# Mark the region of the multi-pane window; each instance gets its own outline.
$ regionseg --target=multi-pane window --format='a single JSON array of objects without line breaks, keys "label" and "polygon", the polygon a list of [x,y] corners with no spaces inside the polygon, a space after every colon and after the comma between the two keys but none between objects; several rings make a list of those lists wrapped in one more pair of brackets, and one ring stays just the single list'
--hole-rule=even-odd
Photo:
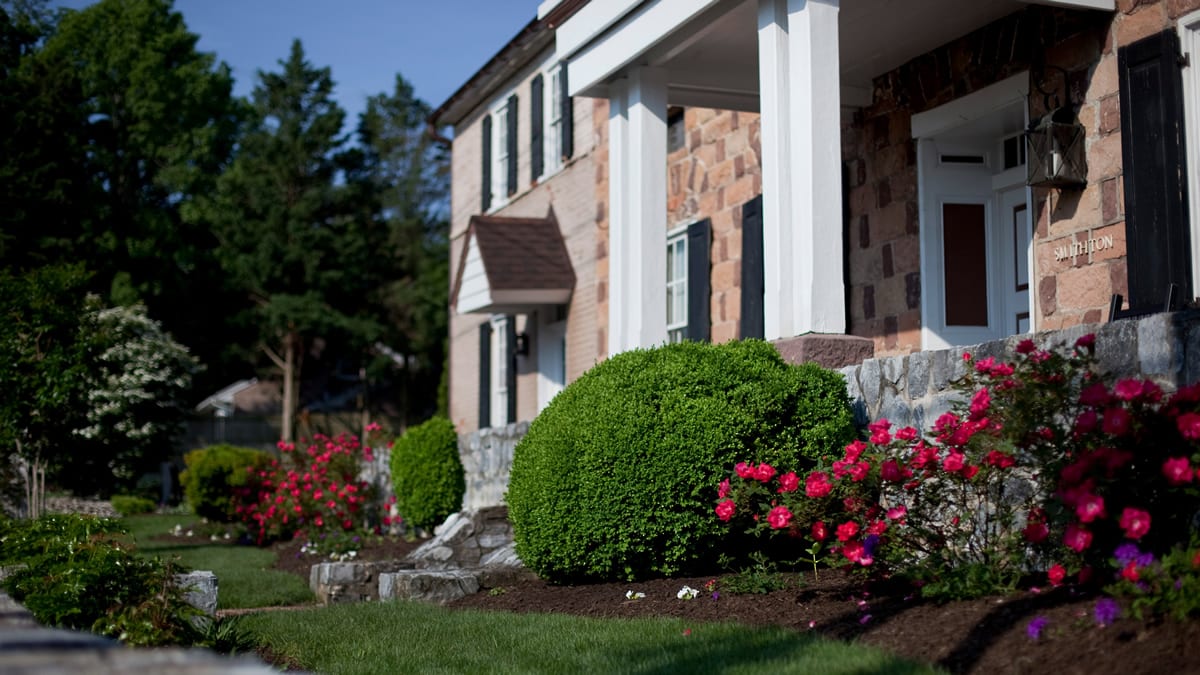
[{"label": "multi-pane window", "polygon": [[686,231],[677,236],[671,237],[667,245],[667,321],[668,341],[672,343],[681,342],[686,335],[688,323],[688,309],[687,240]]},{"label": "multi-pane window", "polygon": [[490,366],[491,370],[489,380],[491,388],[490,421],[491,426],[503,426],[509,423],[508,416],[508,386],[510,365],[508,339],[508,320],[506,316],[492,317],[491,346]]},{"label": "multi-pane window", "polygon": [[545,160],[543,174],[548,175],[561,168],[563,156],[562,141],[563,125],[562,82],[563,70],[561,65],[550,71],[549,84],[545,91],[545,133],[544,152]]}]

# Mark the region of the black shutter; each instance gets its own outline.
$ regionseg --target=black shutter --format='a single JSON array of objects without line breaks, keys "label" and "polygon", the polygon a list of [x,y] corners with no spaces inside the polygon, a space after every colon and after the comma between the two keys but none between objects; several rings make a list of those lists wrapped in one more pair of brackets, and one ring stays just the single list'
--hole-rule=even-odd
[{"label": "black shutter", "polygon": [[518,106],[517,97],[514,93],[509,97],[507,107],[507,195],[513,195],[517,190],[517,154],[518,150],[517,135],[518,126],[517,119]]},{"label": "black shutter", "polygon": [[491,427],[490,395],[491,391],[490,371],[491,343],[491,327],[489,322],[485,321],[480,327],[479,389],[479,429]]},{"label": "black shutter", "polygon": [[515,422],[517,417],[517,378],[516,337],[515,316],[509,315],[506,319],[506,334],[507,354],[503,357],[508,359],[507,378],[506,384],[507,394],[507,401],[506,422],[510,424]]},{"label": "black shutter", "polygon": [[531,138],[530,150],[531,154],[531,180],[537,180],[543,172],[543,123],[544,97],[543,76],[539,74],[533,78],[530,86]]},{"label": "black shutter", "polygon": [[742,205],[741,311],[740,324],[740,338],[765,338],[764,314],[764,297],[765,293],[762,204],[762,196],[760,195]]},{"label": "black shutter", "polygon": [[561,127],[561,155],[564,160],[569,159],[573,154],[573,102],[568,93],[568,74],[567,63],[563,62],[560,67]]},{"label": "black shutter", "polygon": [[709,218],[690,224],[687,231],[688,317],[686,336],[688,340],[706,342],[710,340],[710,239],[711,223]]},{"label": "black shutter", "polygon": [[492,119],[490,114],[485,114],[482,123],[482,169],[481,188],[482,192],[481,207],[481,212],[487,212],[491,207],[492,190],[491,186],[492,180],[491,172],[492,156],[491,150],[492,142]]},{"label": "black shutter", "polygon": [[1120,83],[1122,150],[1126,212],[1127,271],[1130,308],[1135,310],[1162,304],[1171,283],[1177,284],[1182,298],[1192,298],[1190,251],[1187,210],[1185,149],[1179,43],[1176,32],[1169,30],[1118,49],[1118,64]]}]

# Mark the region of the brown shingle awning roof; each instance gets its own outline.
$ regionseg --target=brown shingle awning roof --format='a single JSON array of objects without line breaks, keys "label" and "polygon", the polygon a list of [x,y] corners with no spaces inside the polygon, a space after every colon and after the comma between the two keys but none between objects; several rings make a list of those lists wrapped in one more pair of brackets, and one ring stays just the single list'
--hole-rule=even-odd
[{"label": "brown shingle awning roof", "polygon": [[479,215],[471,218],[464,238],[451,303],[459,313],[527,313],[540,306],[564,304],[568,301],[575,282],[575,275],[556,220],[552,211],[545,218],[490,216]]}]

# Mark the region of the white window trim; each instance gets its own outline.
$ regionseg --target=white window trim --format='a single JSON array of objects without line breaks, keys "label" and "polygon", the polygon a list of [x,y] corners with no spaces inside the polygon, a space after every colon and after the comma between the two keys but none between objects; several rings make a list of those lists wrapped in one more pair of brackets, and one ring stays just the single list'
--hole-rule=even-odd
[{"label": "white window trim", "polygon": [[[669,264],[673,257],[674,249],[683,248],[683,265],[676,265],[676,278],[666,278],[667,292],[667,339],[669,343],[679,342],[685,339],[689,322],[688,311],[689,280],[687,267],[688,259],[688,225],[686,224],[668,231],[666,257]],[[682,319],[675,317],[675,321],[671,321],[672,310],[671,305],[672,298],[681,294],[683,299]]]},{"label": "white window trim", "polygon": [[500,99],[498,104],[494,104],[488,113],[492,120],[492,147],[491,190],[492,198],[490,212],[495,212],[508,204],[509,200],[507,181],[507,168],[508,100],[507,96]]},{"label": "white window trim", "polygon": [[562,64],[560,63],[543,72],[543,170],[540,179],[545,179],[559,172],[565,164],[562,157],[563,140],[562,135],[563,124],[561,98],[561,88],[559,81],[562,71]]},{"label": "white window trim", "polygon": [[1200,10],[1179,18],[1177,25],[1181,49],[1189,64],[1182,69],[1184,124],[1186,139],[1186,161],[1188,180],[1192,267],[1193,289],[1200,289],[1200,148],[1196,139],[1200,131]]},{"label": "white window trim", "polygon": [[507,390],[508,370],[511,366],[508,359],[507,330],[508,318],[504,315],[495,315],[490,318],[491,330],[489,385],[491,390],[487,394],[490,400],[490,426],[494,427],[507,425],[508,397],[512,393]]}]

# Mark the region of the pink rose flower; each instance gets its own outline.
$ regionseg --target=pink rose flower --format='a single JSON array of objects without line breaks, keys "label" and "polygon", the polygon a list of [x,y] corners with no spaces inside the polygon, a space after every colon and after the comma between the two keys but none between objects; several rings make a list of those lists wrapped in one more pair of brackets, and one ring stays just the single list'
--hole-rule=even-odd
[{"label": "pink rose flower", "polygon": [[883,481],[900,483],[906,478],[896,459],[889,459],[881,463],[880,476]]},{"label": "pink rose flower", "polygon": [[908,441],[915,440],[918,435],[918,431],[914,427],[908,426],[897,430],[895,433],[895,438],[899,440]]},{"label": "pink rose flower", "polygon": [[1068,526],[1064,535],[1063,544],[1077,552],[1081,552],[1085,549],[1089,547],[1092,541],[1092,533],[1086,529],[1073,524]]},{"label": "pink rose flower", "polygon": [[891,520],[899,520],[905,517],[907,513],[907,509],[905,505],[899,505],[899,506],[888,509],[886,513],[887,518]]},{"label": "pink rose flower", "polygon": [[777,506],[770,511],[767,518],[769,526],[774,529],[781,529],[786,528],[794,516],[786,506]]},{"label": "pink rose flower", "polygon": [[715,509],[716,514],[721,521],[728,522],[734,514],[736,507],[734,500],[726,500],[719,503]]},{"label": "pink rose flower", "polygon": [[1029,522],[1023,530],[1024,537],[1031,543],[1039,543],[1045,540],[1049,534],[1049,530],[1046,524],[1041,522]]},{"label": "pink rose flower", "polygon": [[1193,441],[1200,440],[1200,414],[1192,413],[1184,413],[1177,418],[1176,423],[1180,434],[1185,438]]},{"label": "pink rose flower", "polygon": [[1162,472],[1170,484],[1175,485],[1182,485],[1191,481],[1193,473],[1189,461],[1186,457],[1176,457],[1165,460],[1162,466]]},{"label": "pink rose flower", "polygon": [[1060,586],[1066,575],[1066,569],[1060,564],[1055,563],[1047,572],[1047,575],[1050,582],[1053,586]]},{"label": "pink rose flower", "polygon": [[863,544],[858,541],[849,541],[844,544],[842,548],[842,553],[850,562],[857,563],[862,559],[863,549]]},{"label": "pink rose flower", "polygon": [[718,496],[721,500],[725,498],[729,495],[731,489],[730,482],[728,478],[726,478],[719,483]]},{"label": "pink rose flower", "polygon": [[1036,344],[1030,339],[1024,339],[1019,342],[1015,349],[1016,353],[1021,354],[1028,354],[1036,350]]},{"label": "pink rose flower", "polygon": [[789,472],[780,476],[779,482],[780,486],[778,490],[779,493],[789,493],[798,489],[799,485],[799,478],[795,472]]},{"label": "pink rose flower", "polygon": [[857,462],[867,447],[861,440],[856,440],[845,447],[845,457],[844,461],[847,463]]},{"label": "pink rose flower", "polygon": [[766,463],[762,463],[755,469],[753,477],[759,481],[765,483],[771,480],[776,473],[775,469]]},{"label": "pink rose flower", "polygon": [[943,461],[943,469],[948,472],[956,472],[962,469],[965,463],[965,454],[958,452],[951,452]]},{"label": "pink rose flower", "polygon": [[1094,349],[1095,341],[1095,335],[1090,333],[1077,339],[1075,343],[1075,348],[1084,349],[1090,351]]},{"label": "pink rose flower", "polygon": [[1103,498],[1095,494],[1085,493],[1080,496],[1076,503],[1076,513],[1081,522],[1088,523],[1098,518],[1102,518],[1106,515],[1105,511]]},{"label": "pink rose flower", "polygon": [[1102,429],[1106,433],[1118,436],[1128,433],[1132,420],[1128,411],[1120,407],[1110,407],[1105,410]]},{"label": "pink rose flower", "polygon": [[832,489],[832,485],[827,474],[819,471],[815,471],[807,476],[806,481],[806,495],[810,498],[819,498],[828,495]]},{"label": "pink rose flower", "polygon": [[826,525],[823,521],[818,521],[812,526],[811,531],[813,538],[817,541],[824,541],[828,536],[828,529]]},{"label": "pink rose flower", "polygon": [[848,521],[839,525],[836,530],[836,535],[839,541],[845,542],[853,538],[859,532],[859,525],[853,521]]},{"label": "pink rose flower", "polygon": [[1123,511],[1120,520],[1120,525],[1124,530],[1127,538],[1136,540],[1139,539],[1149,531],[1151,523],[1151,515],[1146,511],[1127,506]]},{"label": "pink rose flower", "polygon": [[743,479],[750,479],[754,477],[756,469],[745,462],[740,462],[735,465],[735,471],[738,476]]}]

